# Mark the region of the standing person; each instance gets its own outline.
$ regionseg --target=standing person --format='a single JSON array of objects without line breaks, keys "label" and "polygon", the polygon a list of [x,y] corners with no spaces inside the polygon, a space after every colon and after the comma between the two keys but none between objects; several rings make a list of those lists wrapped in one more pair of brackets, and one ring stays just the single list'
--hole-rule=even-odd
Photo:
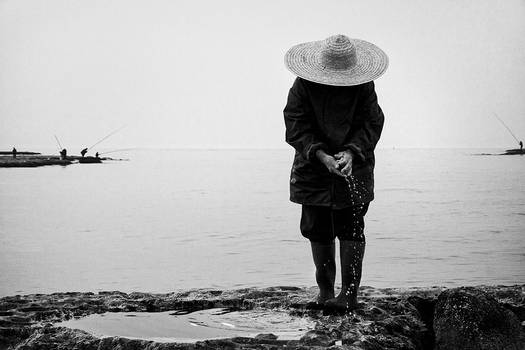
[{"label": "standing person", "polygon": [[65,148],[60,151],[61,160],[66,160],[67,156],[67,151]]},{"label": "standing person", "polygon": [[523,150],[523,143],[524,142],[520,141],[519,140],[520,150]]},{"label": "standing person", "polygon": [[81,156],[84,157],[88,150],[88,148],[85,148],[81,150]]},{"label": "standing person", "polygon": [[[345,311],[357,308],[357,294],[361,278],[362,262],[365,248],[364,219],[369,203],[373,198],[373,171],[375,163],[374,150],[382,131],[384,120],[383,112],[378,104],[373,81],[384,73],[388,65],[388,56],[374,44],[340,35],[335,35],[324,40],[300,44],[293,47],[286,53],[285,62],[288,69],[297,76],[290,90],[284,113],[286,129],[286,141],[296,150],[290,180],[290,200],[302,205],[300,228],[302,235],[310,241],[319,293],[315,302],[321,306]],[[338,296],[334,297],[334,285],[336,272],[335,253],[335,237],[339,238],[342,285]]]},{"label": "standing person", "polygon": [[15,147],[13,147],[12,152],[12,157],[15,158],[17,157],[17,151]]}]

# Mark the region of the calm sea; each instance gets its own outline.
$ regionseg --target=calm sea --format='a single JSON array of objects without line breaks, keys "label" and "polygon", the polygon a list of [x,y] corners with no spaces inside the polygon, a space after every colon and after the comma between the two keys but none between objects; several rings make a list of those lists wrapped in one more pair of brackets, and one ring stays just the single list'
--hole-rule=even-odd
[{"label": "calm sea", "polygon": [[[199,287],[222,288],[281,285],[311,286],[315,284],[309,246],[298,230],[300,207],[288,201],[288,180],[293,152],[288,150],[141,150],[117,155],[131,160],[97,164],[77,164],[65,167],[54,166],[37,168],[0,169],[0,295],[62,291],[92,291],[109,290],[162,292]],[[377,150],[376,197],[366,217],[367,246],[362,284],[378,287],[446,286],[525,283],[525,156],[486,156],[473,154],[499,150],[383,150]]]}]

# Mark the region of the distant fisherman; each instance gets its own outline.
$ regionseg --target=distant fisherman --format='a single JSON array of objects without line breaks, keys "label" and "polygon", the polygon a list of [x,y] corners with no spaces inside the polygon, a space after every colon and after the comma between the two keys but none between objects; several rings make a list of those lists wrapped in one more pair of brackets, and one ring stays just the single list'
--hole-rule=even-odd
[{"label": "distant fisherman", "polygon": [[523,150],[523,142],[521,141],[519,142],[520,148],[520,150]]},{"label": "distant fisherman", "polygon": [[99,158],[99,154],[100,153],[96,152],[95,157],[96,158],[98,159]]},{"label": "distant fisherman", "polygon": [[67,155],[67,151],[65,148],[60,151],[60,155],[62,160],[66,160]]},{"label": "distant fisherman", "polygon": [[13,159],[14,157],[15,159],[17,155],[17,151],[15,147],[13,147],[12,152]]},{"label": "distant fisherman", "polygon": [[88,150],[88,148],[84,148],[83,150],[82,148],[81,155],[83,157],[84,157]]}]

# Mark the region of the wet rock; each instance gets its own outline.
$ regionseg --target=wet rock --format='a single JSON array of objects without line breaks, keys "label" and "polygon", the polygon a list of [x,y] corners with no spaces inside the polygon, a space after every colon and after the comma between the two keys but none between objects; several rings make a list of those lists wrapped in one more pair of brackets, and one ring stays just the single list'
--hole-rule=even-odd
[{"label": "wet rock", "polygon": [[428,327],[432,328],[433,326],[434,310],[437,299],[435,298],[425,298],[418,296],[412,296],[407,299],[417,310],[421,318]]},{"label": "wet rock", "polygon": [[431,297],[411,296],[406,300],[415,307],[418,312],[420,318],[423,322],[425,326],[422,334],[421,343],[423,349],[433,349],[434,347],[435,336],[433,327],[434,311],[437,297]]},{"label": "wet rock", "polygon": [[47,349],[74,349],[74,348],[86,350],[96,350],[100,340],[87,333],[63,328],[45,327],[35,332],[26,340],[18,345],[15,349],[16,350]]},{"label": "wet rock", "polygon": [[55,350],[67,350],[71,349],[84,350],[121,350],[125,349],[134,350],[144,349],[153,350],[164,350],[193,349],[196,347],[192,344],[170,344],[156,343],[152,341],[114,337],[99,339],[83,331],[52,327],[45,327],[35,332],[30,338],[17,346],[14,350],[31,350],[36,349]]},{"label": "wet rock", "polygon": [[[353,350],[388,349],[396,350],[407,349],[433,349],[432,323],[435,303],[443,288],[381,289],[363,287],[360,291],[361,308],[353,312],[337,315],[326,313],[322,310],[308,310],[307,305],[317,294],[317,288],[271,287],[219,291],[210,289],[197,289],[174,293],[158,294],[134,292],[129,294],[120,292],[82,293],[76,292],[15,296],[0,298],[0,349],[58,349],[107,350],[146,349],[150,350],[189,349],[309,349],[349,349]],[[231,310],[266,309],[269,313],[274,308],[298,317],[307,317],[315,323],[315,330],[307,333],[299,340],[276,340],[270,328],[263,334],[252,338],[242,337],[201,341],[194,344],[164,343],[118,337],[100,339],[82,331],[56,327],[55,322],[96,313],[104,313],[112,310],[140,312],[153,311],[170,311],[177,315],[211,308],[224,308]],[[525,295],[525,285],[519,286],[481,286],[476,289],[481,293],[489,295],[500,303],[504,311],[516,310],[518,314],[524,309]],[[477,310],[486,306],[473,303],[467,308],[473,308],[473,314],[482,314]],[[445,292],[440,300],[448,299]],[[522,325],[517,320],[520,330]]]},{"label": "wet rock", "polygon": [[449,290],[440,294],[437,301],[434,316],[434,325],[436,349],[441,350],[480,350],[491,349],[521,350],[525,348],[524,335],[519,321],[516,315],[501,305],[497,300],[480,289],[463,287]]},{"label": "wet rock", "polygon": [[[343,327],[345,330],[342,336],[342,343],[346,345],[356,346],[363,349],[421,349],[425,348],[423,343],[425,329],[421,321],[415,318],[410,313],[403,315],[385,316],[385,318],[371,322],[362,321],[352,326]],[[363,318],[368,320],[368,317]]]},{"label": "wet rock", "polygon": [[302,344],[310,346],[324,346],[322,347],[330,346],[335,344],[335,340],[330,337],[330,335],[325,332],[316,330],[313,330],[308,332],[298,341]]},{"label": "wet rock", "polygon": [[275,335],[271,333],[262,333],[255,336],[255,339],[262,340],[276,340],[278,337]]}]

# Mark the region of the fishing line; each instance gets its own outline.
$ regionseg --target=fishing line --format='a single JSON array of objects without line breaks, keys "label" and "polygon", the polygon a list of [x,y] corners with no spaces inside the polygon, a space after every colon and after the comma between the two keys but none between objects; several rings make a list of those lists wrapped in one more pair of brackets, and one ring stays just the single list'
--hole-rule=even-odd
[{"label": "fishing line", "polygon": [[514,134],[510,129],[503,121],[501,118],[500,119],[496,113],[494,113],[494,115],[503,125],[509,132],[519,144],[520,141]]},{"label": "fishing line", "polygon": [[101,155],[102,155],[110,153],[119,152],[131,150],[134,150],[134,148],[130,148],[126,149],[120,149],[108,151],[100,153],[98,154]]},{"label": "fishing line", "polygon": [[104,137],[93,145],[88,148],[88,149],[92,149],[92,148],[108,138],[121,130],[125,127],[125,125],[120,128],[112,132]]}]

